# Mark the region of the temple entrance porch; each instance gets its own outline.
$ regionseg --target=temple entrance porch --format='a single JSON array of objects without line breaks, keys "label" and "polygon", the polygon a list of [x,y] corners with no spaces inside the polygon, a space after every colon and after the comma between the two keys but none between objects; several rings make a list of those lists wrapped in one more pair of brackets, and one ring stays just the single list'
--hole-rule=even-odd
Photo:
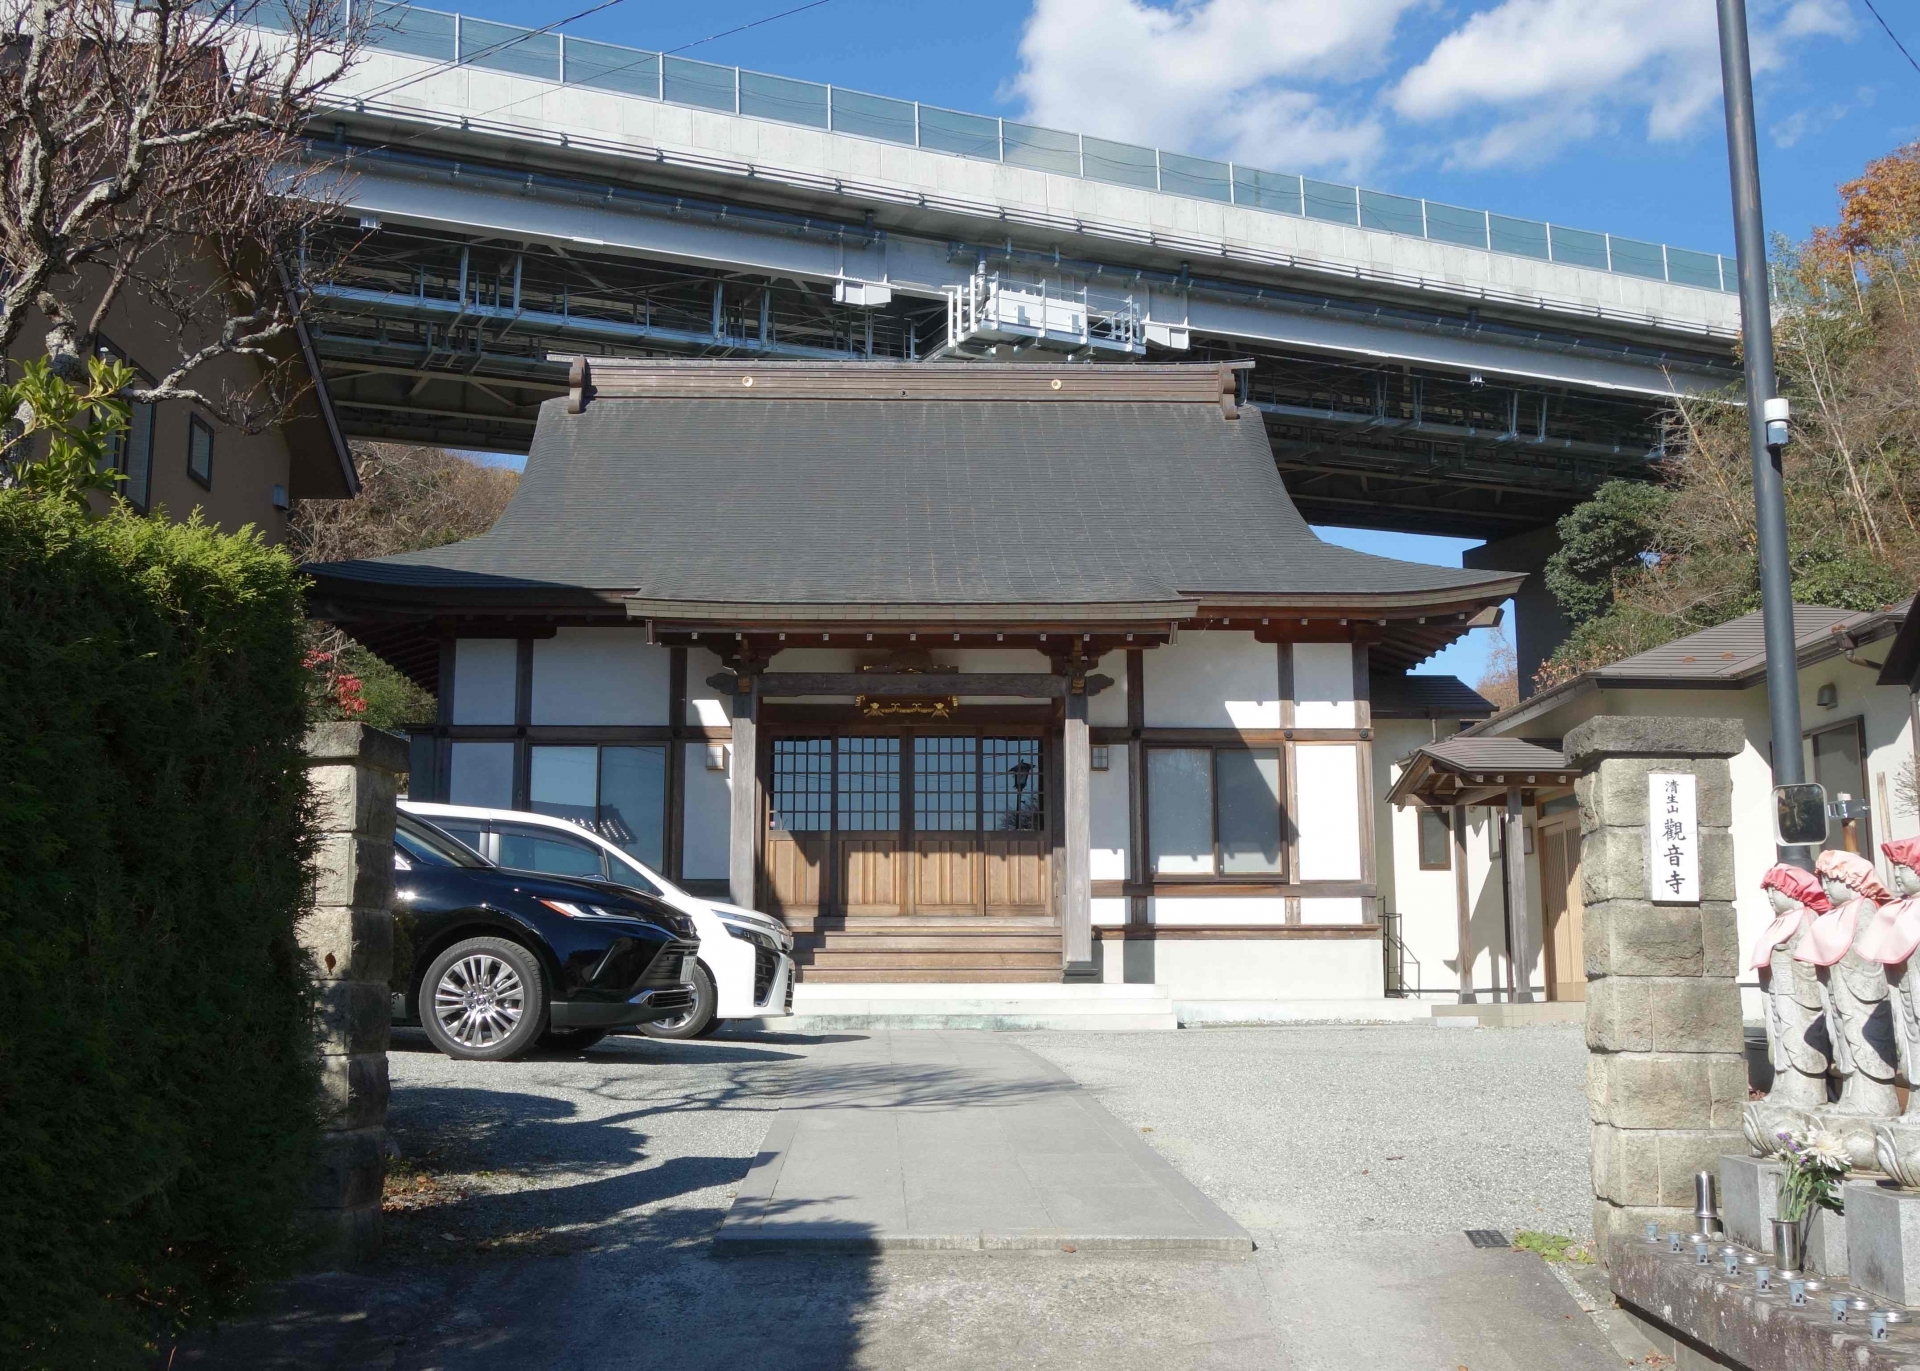
[{"label": "temple entrance porch", "polygon": [[1061,925],[1055,907],[1055,750],[1039,730],[934,723],[924,726],[770,727],[760,755],[765,797],[762,860],[765,906],[794,929],[802,978],[817,981],[1058,981],[1062,968]]}]

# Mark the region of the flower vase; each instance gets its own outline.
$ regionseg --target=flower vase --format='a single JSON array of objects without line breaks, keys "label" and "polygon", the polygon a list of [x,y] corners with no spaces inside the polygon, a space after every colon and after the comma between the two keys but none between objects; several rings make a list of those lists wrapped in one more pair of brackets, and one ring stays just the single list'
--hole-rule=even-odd
[{"label": "flower vase", "polygon": [[1804,1221],[1775,1218],[1771,1221],[1776,1270],[1776,1274],[1783,1279],[1793,1279],[1801,1276],[1804,1260]]}]

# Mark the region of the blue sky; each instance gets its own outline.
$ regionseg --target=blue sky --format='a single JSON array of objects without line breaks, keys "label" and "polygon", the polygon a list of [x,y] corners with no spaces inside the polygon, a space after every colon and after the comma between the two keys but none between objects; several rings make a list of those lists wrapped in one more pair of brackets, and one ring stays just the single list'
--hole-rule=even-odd
[{"label": "blue sky", "polygon": [[[623,0],[567,28],[570,33],[886,94],[1375,187],[1519,216],[1730,254],[1732,243],[1714,17],[1710,0],[1202,0],[975,0],[964,7],[883,0],[831,0],[713,42],[702,39],[789,10],[806,0],[708,0],[699,6]],[[1835,188],[1872,157],[1920,136],[1920,77],[1860,0],[1749,0],[1768,228],[1796,237],[1834,218]],[[1356,532],[1331,535],[1351,547],[1455,566],[1465,541]],[[463,13],[531,26],[587,9],[587,0],[468,0]],[[1486,635],[1477,635],[1421,668],[1478,679]],[[1920,16],[1912,5],[1875,0],[1900,39],[1920,55]]]}]

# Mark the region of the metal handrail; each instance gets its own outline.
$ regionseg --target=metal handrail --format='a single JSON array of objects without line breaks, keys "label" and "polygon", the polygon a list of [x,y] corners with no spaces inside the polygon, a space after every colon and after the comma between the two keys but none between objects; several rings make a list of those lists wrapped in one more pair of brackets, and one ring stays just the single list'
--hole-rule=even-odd
[{"label": "metal handrail", "polygon": [[[342,0],[350,24],[365,14],[371,46],[385,51],[799,126],[1244,208],[1724,293],[1737,291],[1736,264],[1731,258],[1383,192],[1097,138],[1099,148],[1139,157],[1124,161],[1098,154],[1092,161],[1110,171],[1089,170],[1086,136],[832,86],[554,33],[541,33],[388,0]],[[253,11],[253,21],[272,27],[273,5]],[[615,58],[585,62],[568,49]],[[469,25],[485,36],[469,42]]]},{"label": "metal handrail", "polygon": [[[1385,993],[1388,998],[1420,997],[1423,993],[1421,963],[1407,948],[1400,932],[1402,916],[1399,912],[1383,910],[1379,916],[1382,931],[1383,977]],[[1410,962],[1413,968],[1413,978],[1410,986],[1407,981],[1407,967]]]}]

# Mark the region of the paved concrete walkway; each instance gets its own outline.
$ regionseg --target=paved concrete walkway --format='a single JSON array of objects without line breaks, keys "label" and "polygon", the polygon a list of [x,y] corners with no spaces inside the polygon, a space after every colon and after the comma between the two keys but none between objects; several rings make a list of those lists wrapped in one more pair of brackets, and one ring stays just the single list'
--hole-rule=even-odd
[{"label": "paved concrete walkway", "polygon": [[881,1031],[820,1050],[789,1079],[785,1100],[715,1239],[716,1252],[771,1250],[1175,1250],[1239,1256],[1253,1250],[1250,1235],[1055,1065],[1001,1036],[975,1033]]}]

